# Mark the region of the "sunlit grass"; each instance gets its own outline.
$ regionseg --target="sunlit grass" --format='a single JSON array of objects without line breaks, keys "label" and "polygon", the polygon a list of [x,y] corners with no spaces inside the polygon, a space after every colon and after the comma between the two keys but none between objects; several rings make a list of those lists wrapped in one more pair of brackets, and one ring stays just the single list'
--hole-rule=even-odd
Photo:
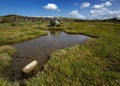
[{"label": "sunlit grass", "polygon": [[15,23],[17,25],[15,26],[14,27],[9,24],[4,24],[0,26],[0,44],[8,44],[15,43],[26,40],[38,37],[39,36],[47,35],[47,32],[37,29],[34,29],[35,26],[38,26],[33,24],[31,26],[31,22],[29,25],[28,23],[24,25],[19,25]]},{"label": "sunlit grass", "polygon": [[120,84],[120,42],[119,38],[120,32],[120,25],[115,25],[110,23],[106,24],[98,22],[97,23],[89,22],[83,22],[73,23],[73,21],[71,25],[71,23],[69,23],[65,26],[68,28],[63,30],[66,32],[71,33],[78,33],[87,34],[93,36],[98,36],[98,38],[96,39],[91,39],[87,42],[79,46],[74,46],[70,48],[59,50],[51,54],[51,57],[49,61],[45,66],[44,71],[40,72],[37,76],[27,81],[26,82],[27,86],[36,84],[36,86],[43,85],[47,86],[48,85],[55,85],[59,86],[64,85],[81,86],[86,85],[84,86],[95,85],[93,86],[99,85],[103,86],[103,85],[107,86],[111,85],[112,86],[119,86]]},{"label": "sunlit grass", "polygon": [[[85,43],[68,48],[64,49],[58,50],[52,53],[50,57],[51,57],[47,64],[44,67],[44,71],[40,72],[35,76],[28,80],[25,80],[25,85],[28,86],[63,86],[85,86],[98,86],[96,85],[103,86],[119,86],[120,84],[120,25],[118,24],[111,23],[107,22],[106,23],[102,22],[65,22],[64,24],[64,28],[63,30],[68,33],[83,34],[89,35],[95,37],[99,37],[97,38],[92,38]],[[22,36],[19,34],[33,34],[31,29],[22,29],[16,30],[17,28],[15,29],[9,29],[10,33],[5,32],[2,28],[0,33],[6,34],[3,36],[9,37],[9,35],[13,34],[18,35],[18,37]],[[0,78],[0,85],[5,86],[3,85],[10,86],[12,85],[9,81],[5,80],[2,78]],[[5,58],[9,58],[8,53],[2,54]],[[19,82],[15,82],[16,83],[12,86],[17,86]],[[45,28],[44,24],[46,24],[44,22],[43,27],[44,28]],[[5,50],[1,50],[3,51],[6,52],[6,48]],[[5,30],[8,31],[8,29]]]}]

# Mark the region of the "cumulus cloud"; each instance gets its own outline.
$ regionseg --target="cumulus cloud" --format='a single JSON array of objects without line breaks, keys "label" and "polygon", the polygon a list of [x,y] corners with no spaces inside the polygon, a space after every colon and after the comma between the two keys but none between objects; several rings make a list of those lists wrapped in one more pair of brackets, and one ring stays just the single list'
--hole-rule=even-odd
[{"label": "cumulus cloud", "polygon": [[101,4],[95,5],[94,4],[93,9],[90,10],[88,17],[90,19],[103,19],[116,18],[120,18],[120,10],[114,11],[107,8],[113,4],[109,1],[105,1],[107,2]]},{"label": "cumulus cloud", "polygon": [[78,18],[82,19],[86,18],[84,16],[79,14],[78,11],[79,10],[74,10],[70,12],[69,15],[74,18]]},{"label": "cumulus cloud", "polygon": [[107,1],[103,4],[106,6],[107,6],[107,7],[112,5],[113,4],[109,1]]},{"label": "cumulus cloud", "polygon": [[100,9],[94,9],[90,10],[90,15],[95,15],[93,14],[97,15],[95,14],[100,14],[103,13],[101,14],[108,12],[110,10],[106,8],[102,8]]},{"label": "cumulus cloud", "polygon": [[99,8],[90,10],[88,18],[91,19],[104,19],[109,13],[109,9],[105,8],[103,8],[97,9]]},{"label": "cumulus cloud", "polygon": [[98,9],[111,6],[113,4],[109,1],[104,2],[106,3],[99,4],[95,4],[93,7],[93,8]]},{"label": "cumulus cloud", "polygon": [[109,18],[119,18],[120,20],[120,10],[116,11],[117,10],[113,11],[109,11],[108,19]]},{"label": "cumulus cloud", "polygon": [[87,8],[91,5],[90,4],[89,2],[85,2],[79,5],[82,5],[80,6],[81,10],[83,8]]},{"label": "cumulus cloud", "polygon": [[94,5],[93,8],[98,9],[103,8],[105,6],[102,4],[98,5]]},{"label": "cumulus cloud", "polygon": [[[103,2],[105,3],[96,4],[92,7],[90,11],[89,11],[87,16],[84,16],[79,13],[78,10],[74,10],[70,12],[70,16],[74,18],[85,19],[102,19],[100,20],[105,19],[116,18],[120,19],[120,10],[110,10],[109,7],[110,6],[112,5],[112,2],[108,1]],[[88,6],[84,6],[82,8],[86,7]]]},{"label": "cumulus cloud", "polygon": [[52,3],[49,3],[46,5],[42,7],[48,10],[59,10],[56,4]]}]

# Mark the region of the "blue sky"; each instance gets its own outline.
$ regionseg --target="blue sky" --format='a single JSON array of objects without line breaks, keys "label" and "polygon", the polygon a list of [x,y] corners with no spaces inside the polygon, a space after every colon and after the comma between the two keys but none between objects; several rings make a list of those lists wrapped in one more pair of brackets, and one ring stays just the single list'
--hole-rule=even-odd
[{"label": "blue sky", "polygon": [[0,0],[0,15],[16,14],[20,15],[31,16],[57,16],[70,17],[84,19],[100,19],[111,18],[115,17],[120,18],[120,0]]}]

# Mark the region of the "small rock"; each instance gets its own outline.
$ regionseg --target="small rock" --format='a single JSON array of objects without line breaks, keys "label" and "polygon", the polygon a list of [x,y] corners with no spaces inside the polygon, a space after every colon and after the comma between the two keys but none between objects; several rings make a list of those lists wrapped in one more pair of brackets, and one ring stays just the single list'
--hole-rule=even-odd
[{"label": "small rock", "polygon": [[33,61],[24,67],[23,70],[24,73],[28,74],[35,70],[37,68],[38,64],[39,63],[35,60],[33,60]]}]

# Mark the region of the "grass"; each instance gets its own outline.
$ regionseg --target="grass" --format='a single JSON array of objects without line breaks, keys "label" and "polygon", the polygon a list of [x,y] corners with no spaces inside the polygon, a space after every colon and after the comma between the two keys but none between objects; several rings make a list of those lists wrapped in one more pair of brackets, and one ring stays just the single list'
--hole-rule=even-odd
[{"label": "grass", "polygon": [[[0,48],[0,74],[4,69],[9,66],[12,59],[12,57],[16,51],[12,46],[6,46],[6,44],[11,44],[27,40],[35,38],[39,36],[47,35],[48,33],[42,30],[34,28],[37,27],[40,25],[44,24],[44,21],[42,24],[38,23],[28,22],[14,22],[12,23],[8,23],[0,24],[0,46],[1,44]],[[20,84],[17,82],[13,82],[15,83],[8,82],[8,80],[7,80],[3,78],[2,79],[1,73],[0,76],[0,86],[17,86]]]},{"label": "grass", "polygon": [[0,71],[1,73],[4,69],[5,68],[9,65],[11,60],[11,56],[13,56],[15,52],[15,49],[11,46],[0,46]]},{"label": "grass", "polygon": [[[9,66],[12,59],[12,57],[16,51],[12,46],[5,45],[7,46],[0,46],[0,73],[5,69],[5,68]],[[1,73],[0,76],[0,86],[19,86],[19,83],[17,82],[13,82],[15,83],[8,82],[8,80],[7,80],[3,78],[2,79]]]},{"label": "grass", "polygon": [[[77,45],[69,48],[58,50],[52,53],[51,56],[50,60],[48,62],[44,67],[44,70],[28,80],[25,80],[25,85],[28,86],[62,86],[60,85],[66,86],[70,86],[68,85],[75,86],[94,86],[98,85],[103,86],[119,86],[120,84],[120,37],[119,39],[120,33],[120,24],[115,24],[107,22],[65,22],[64,31],[68,33],[75,33],[75,34],[79,33],[89,35],[95,37],[99,37],[97,38],[92,38],[85,43],[84,43],[81,45]],[[10,82],[1,78],[0,77],[0,81],[4,81],[2,82],[0,82],[0,85],[5,86],[10,86],[11,84]],[[15,82],[12,86],[18,86],[19,84],[19,82]]]},{"label": "grass", "polygon": [[33,28],[39,25],[30,22],[28,23],[24,22],[19,24],[18,22],[13,24],[15,25],[13,26],[9,23],[7,23],[0,25],[0,42],[1,46],[3,44],[11,44],[26,40],[35,38],[39,36],[47,35],[47,32],[43,31],[44,30],[35,29]]},{"label": "grass", "polygon": [[102,85],[109,86],[119,86],[120,84],[120,42],[119,38],[120,32],[120,25],[115,25],[111,23],[93,22],[79,22],[75,23],[71,22],[67,22],[66,25],[67,28],[63,30],[68,33],[78,33],[87,34],[91,36],[96,36],[100,37],[96,39],[91,39],[87,42],[81,45],[71,47],[71,48],[64,49],[53,52],[49,61],[45,66],[43,71],[39,73],[34,77],[29,80],[26,81],[26,85],[30,86],[34,85],[35,86],[41,86],[41,85],[45,86],[49,85],[50,86],[56,86],[54,85],[61,86],[61,85],[66,86],[70,85],[73,86],[87,86],[91,85],[95,86],[97,85],[104,86]]}]

